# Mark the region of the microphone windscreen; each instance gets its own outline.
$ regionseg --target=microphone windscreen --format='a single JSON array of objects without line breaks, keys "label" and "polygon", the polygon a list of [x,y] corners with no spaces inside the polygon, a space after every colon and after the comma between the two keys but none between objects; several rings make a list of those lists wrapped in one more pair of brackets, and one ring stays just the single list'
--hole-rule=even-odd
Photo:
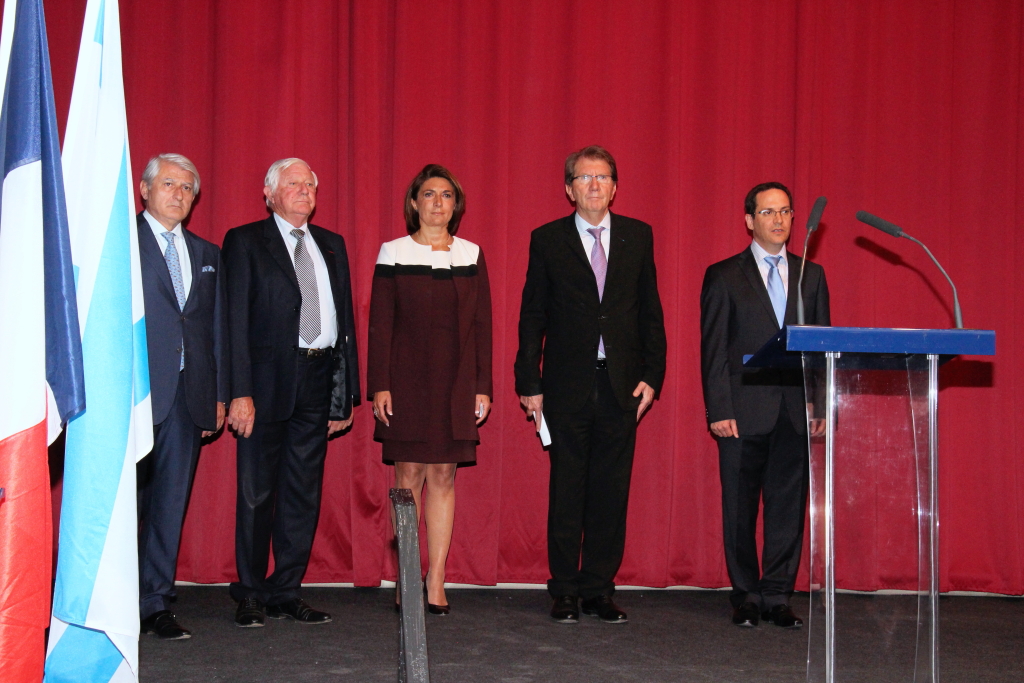
[{"label": "microphone windscreen", "polygon": [[821,196],[817,198],[814,204],[806,226],[807,232],[812,232],[817,229],[824,210],[827,203],[827,197]]},{"label": "microphone windscreen", "polygon": [[895,237],[902,237],[903,233],[902,229],[894,224],[865,211],[857,211],[856,218],[860,221]]}]

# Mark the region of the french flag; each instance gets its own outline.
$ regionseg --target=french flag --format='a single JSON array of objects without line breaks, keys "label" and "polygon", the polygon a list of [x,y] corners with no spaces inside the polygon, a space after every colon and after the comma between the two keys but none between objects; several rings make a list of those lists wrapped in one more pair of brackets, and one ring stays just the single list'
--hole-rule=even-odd
[{"label": "french flag", "polygon": [[62,425],[85,409],[82,352],[70,242],[44,17],[41,0],[10,0],[5,4],[0,42],[0,71],[4,75],[0,136],[0,161],[3,165],[3,183],[0,198],[0,487],[5,491],[0,501],[0,680],[10,683],[35,682],[43,678],[44,634],[49,621],[52,571],[52,532],[47,447],[60,432]]}]

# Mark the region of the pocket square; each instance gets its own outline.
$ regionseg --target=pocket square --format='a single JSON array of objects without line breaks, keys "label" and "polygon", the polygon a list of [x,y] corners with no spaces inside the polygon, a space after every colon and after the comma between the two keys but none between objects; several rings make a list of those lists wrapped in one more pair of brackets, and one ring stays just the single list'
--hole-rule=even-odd
[{"label": "pocket square", "polygon": [[210,265],[206,265],[202,267],[202,271],[200,272],[215,272],[215,268]]}]

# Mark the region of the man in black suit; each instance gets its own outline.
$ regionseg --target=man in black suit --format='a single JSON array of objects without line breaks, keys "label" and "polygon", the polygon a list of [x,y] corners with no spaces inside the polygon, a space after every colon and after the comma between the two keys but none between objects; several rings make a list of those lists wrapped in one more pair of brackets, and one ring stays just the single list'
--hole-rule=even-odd
[{"label": "man in black suit", "polygon": [[[752,235],[752,245],[739,254],[707,267],[701,294],[701,368],[706,417],[719,449],[726,562],[732,586],[733,624],[746,627],[756,626],[760,618],[785,628],[799,628],[803,623],[789,606],[801,555],[808,481],[807,424],[802,373],[798,370],[744,369],[742,356],[754,353],[786,324],[797,323],[797,288],[801,259],[785,250],[793,222],[792,195],[783,184],[772,182],[754,186],[745,199],[745,222]],[[830,325],[829,296],[822,266],[807,262],[803,286],[807,325]],[[759,503],[763,497],[763,557],[759,568],[755,537]],[[813,421],[812,435],[820,435],[824,423]]]},{"label": "man in black suit", "polygon": [[[316,205],[317,178],[305,161],[289,157],[270,165],[263,190],[272,215],[265,219],[229,230],[223,248],[230,300],[232,384],[228,422],[237,435],[236,563],[239,578],[229,589],[238,604],[235,622],[240,627],[260,627],[266,616],[314,624],[330,622],[330,614],[310,608],[299,596],[318,520],[323,470],[328,436],[350,427],[359,392],[355,333],[349,266],[343,237],[307,222]],[[267,577],[269,548],[272,542],[275,564],[273,575]]]},{"label": "man in black suit", "polygon": [[625,623],[628,617],[613,603],[614,582],[624,551],[627,505],[637,423],[660,389],[665,374],[666,344],[662,309],[657,288],[651,225],[608,212],[616,191],[617,173],[614,157],[602,147],[592,145],[569,156],[565,165],[565,191],[577,210],[571,215],[533,230],[519,324],[519,349],[515,364],[516,389],[522,404],[540,428],[541,411],[551,433],[548,527],[549,592],[554,599],[551,618],[563,623],[577,623],[581,597],[583,612],[609,623]]},{"label": "man in black suit", "polygon": [[139,188],[147,209],[136,217],[145,310],[154,437],[153,451],[137,464],[139,539],[140,612],[141,630],[164,639],[188,639],[192,634],[178,624],[169,607],[175,596],[174,581],[181,531],[202,438],[214,434],[223,424],[229,391],[225,289],[219,248],[182,227],[200,187],[199,174],[190,160],[178,154],[162,154],[148,161]]}]

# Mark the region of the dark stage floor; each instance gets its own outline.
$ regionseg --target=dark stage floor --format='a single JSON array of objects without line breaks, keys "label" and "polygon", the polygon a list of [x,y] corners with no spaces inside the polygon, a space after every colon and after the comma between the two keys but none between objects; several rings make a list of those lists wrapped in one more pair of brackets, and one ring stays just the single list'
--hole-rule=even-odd
[{"label": "dark stage floor", "polygon": [[[548,619],[549,599],[543,590],[448,589],[453,614],[444,618],[427,615],[431,683],[498,682],[506,683],[619,681],[652,683],[685,681],[774,683],[804,681],[808,631],[787,631],[764,623],[756,629],[741,629],[730,624],[727,592],[634,590],[617,592],[616,601],[631,617],[627,625],[608,625],[584,616],[578,625],[560,625]],[[233,625],[234,606],[225,587],[180,587],[176,612],[181,623],[195,632],[191,640],[165,642],[143,635],[140,645],[140,680],[146,683],[230,681],[395,681],[399,620],[392,609],[393,589],[306,588],[303,595],[314,607],[332,612],[334,623],[314,627],[270,619],[263,629],[240,629]],[[1020,626],[1024,612],[1024,601],[1018,598],[944,597],[941,601],[942,680],[946,682],[1019,682],[1024,680],[1024,638]],[[912,652],[914,600],[906,596],[842,595],[838,598],[837,614],[857,614],[840,622],[838,657],[845,681],[911,680],[905,668],[892,675],[894,652]],[[797,614],[807,616],[807,596],[794,598]],[[871,644],[880,642],[892,649],[882,654]]]}]

